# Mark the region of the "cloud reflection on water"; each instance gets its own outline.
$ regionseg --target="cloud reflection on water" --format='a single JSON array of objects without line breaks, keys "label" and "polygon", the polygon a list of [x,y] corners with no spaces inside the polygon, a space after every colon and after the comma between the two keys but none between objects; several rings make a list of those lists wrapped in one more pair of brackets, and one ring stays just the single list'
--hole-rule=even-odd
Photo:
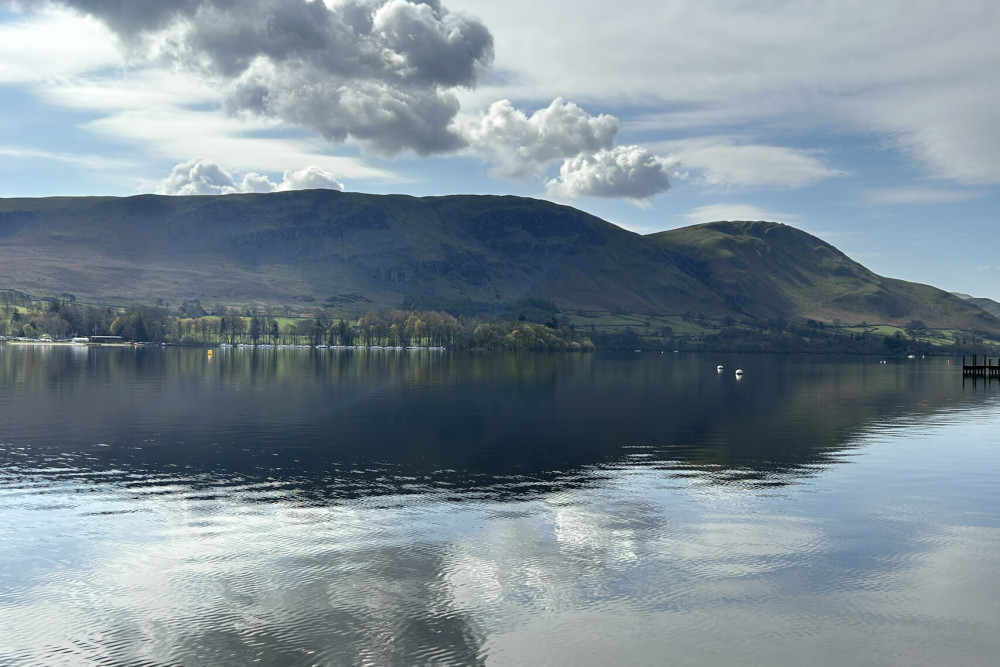
[{"label": "cloud reflection on water", "polygon": [[[259,486],[208,494],[182,486],[136,495],[104,481],[86,493],[82,485],[18,491],[5,482],[3,517],[14,535],[0,550],[3,563],[62,544],[1,588],[3,662],[65,664],[160,662],[230,664],[246,663],[411,664],[422,659],[443,664],[649,664],[669,655],[672,665],[728,661],[741,664],[981,664],[998,649],[1000,514],[995,491],[962,500],[962,506],[924,521],[920,507],[955,490],[954,468],[937,478],[927,466],[950,446],[950,425],[920,423],[889,437],[877,433],[859,444],[858,465],[837,467],[777,494],[754,486],[720,487],[639,464],[597,469],[589,485],[514,499],[454,503],[443,492],[313,503]],[[966,432],[966,464],[996,466],[998,458],[988,439],[996,418]],[[924,479],[887,474],[905,462],[924,471]],[[916,487],[929,479],[937,485],[927,498]],[[869,468],[859,482],[854,475],[859,466]]]},{"label": "cloud reflection on water", "polygon": [[[183,664],[414,664],[662,663],[815,664],[984,664],[1000,650],[998,569],[997,400],[965,391],[929,366],[891,368],[805,360],[750,359],[746,381],[730,384],[701,359],[641,361],[638,357],[418,358],[234,355],[209,366],[200,353],[157,351],[135,358],[91,353],[53,366],[55,354],[0,352],[7,390],[1,393],[0,446],[0,664],[133,664],[143,661]],[[51,425],[55,413],[81,428],[73,434]]]}]

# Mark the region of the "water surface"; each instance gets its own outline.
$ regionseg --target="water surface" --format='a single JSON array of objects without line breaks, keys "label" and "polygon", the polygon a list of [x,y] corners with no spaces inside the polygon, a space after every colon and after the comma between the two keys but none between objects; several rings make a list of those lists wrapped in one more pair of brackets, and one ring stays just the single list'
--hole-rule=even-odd
[{"label": "water surface", "polygon": [[239,350],[81,348],[7,347],[0,355],[0,665],[399,664],[731,664],[988,665],[1000,654],[1000,382],[966,381],[942,359],[895,360],[666,354],[482,355],[423,351]]}]

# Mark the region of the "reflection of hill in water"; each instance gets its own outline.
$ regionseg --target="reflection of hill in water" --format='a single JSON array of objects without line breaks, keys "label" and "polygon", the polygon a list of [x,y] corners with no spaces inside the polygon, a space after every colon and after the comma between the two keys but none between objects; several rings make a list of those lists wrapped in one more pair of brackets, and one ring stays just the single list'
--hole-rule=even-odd
[{"label": "reflection of hill in water", "polygon": [[[663,467],[666,475],[696,475],[707,483],[777,485],[788,483],[839,461],[861,432],[896,419],[979,405],[982,396],[962,387],[960,373],[937,359],[890,363],[762,356],[737,359],[688,355],[483,355],[370,351],[256,350],[216,351],[213,360],[202,350],[165,349],[69,350],[30,348],[1,351],[3,407],[0,442],[7,443],[4,467],[43,476],[72,476],[144,487],[178,482],[188,487],[234,486],[245,489],[284,491],[328,498],[436,491],[453,492],[457,498],[523,494],[587,484],[604,469],[635,465]],[[747,373],[739,382],[731,375],[737,361]],[[722,374],[714,372],[717,361],[727,366]]]}]

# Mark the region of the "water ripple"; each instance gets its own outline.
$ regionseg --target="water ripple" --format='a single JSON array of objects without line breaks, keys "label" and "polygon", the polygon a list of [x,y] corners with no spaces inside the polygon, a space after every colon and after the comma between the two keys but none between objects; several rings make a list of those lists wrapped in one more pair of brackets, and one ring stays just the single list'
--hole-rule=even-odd
[{"label": "water ripple", "polygon": [[[726,398],[771,439],[729,434],[689,403],[692,421],[677,425],[658,418],[645,434],[624,420],[561,421],[547,411],[549,396],[565,394],[581,419],[617,397],[611,390],[599,402],[557,375],[526,388],[532,397],[517,408],[530,413],[539,400],[545,409],[509,426],[476,413],[460,439],[447,439],[442,414],[428,409],[435,428],[424,432],[392,400],[379,404],[381,416],[399,414],[401,430],[351,443],[343,422],[314,422],[316,441],[291,421],[267,422],[264,402],[236,406],[262,435],[241,440],[222,428],[200,441],[192,431],[173,435],[160,423],[132,441],[105,447],[69,444],[0,445],[0,665],[489,664],[989,664],[1000,651],[1000,498],[997,494],[996,406],[962,393],[962,403],[935,416],[891,386],[881,408],[886,424],[842,428],[824,412],[811,421],[802,406],[830,403],[830,394],[781,395],[793,408],[738,404],[748,392]],[[295,419],[331,413],[329,393],[296,392]],[[865,411],[881,394],[863,391],[836,410]],[[627,394],[661,413],[671,401],[644,391]],[[952,396],[933,386],[921,394],[946,405]],[[785,420],[767,424],[758,412]],[[201,425],[216,417],[199,413]]]}]

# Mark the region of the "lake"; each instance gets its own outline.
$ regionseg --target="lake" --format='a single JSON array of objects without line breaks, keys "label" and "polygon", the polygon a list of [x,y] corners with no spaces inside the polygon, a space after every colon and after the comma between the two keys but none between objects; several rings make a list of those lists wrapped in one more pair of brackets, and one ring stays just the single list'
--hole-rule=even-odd
[{"label": "lake", "polygon": [[639,353],[578,355],[484,354],[418,350],[203,349],[24,346],[7,344],[0,354],[0,665],[718,665],[994,665],[1000,650],[1000,382],[962,380],[960,360],[847,358]]}]

